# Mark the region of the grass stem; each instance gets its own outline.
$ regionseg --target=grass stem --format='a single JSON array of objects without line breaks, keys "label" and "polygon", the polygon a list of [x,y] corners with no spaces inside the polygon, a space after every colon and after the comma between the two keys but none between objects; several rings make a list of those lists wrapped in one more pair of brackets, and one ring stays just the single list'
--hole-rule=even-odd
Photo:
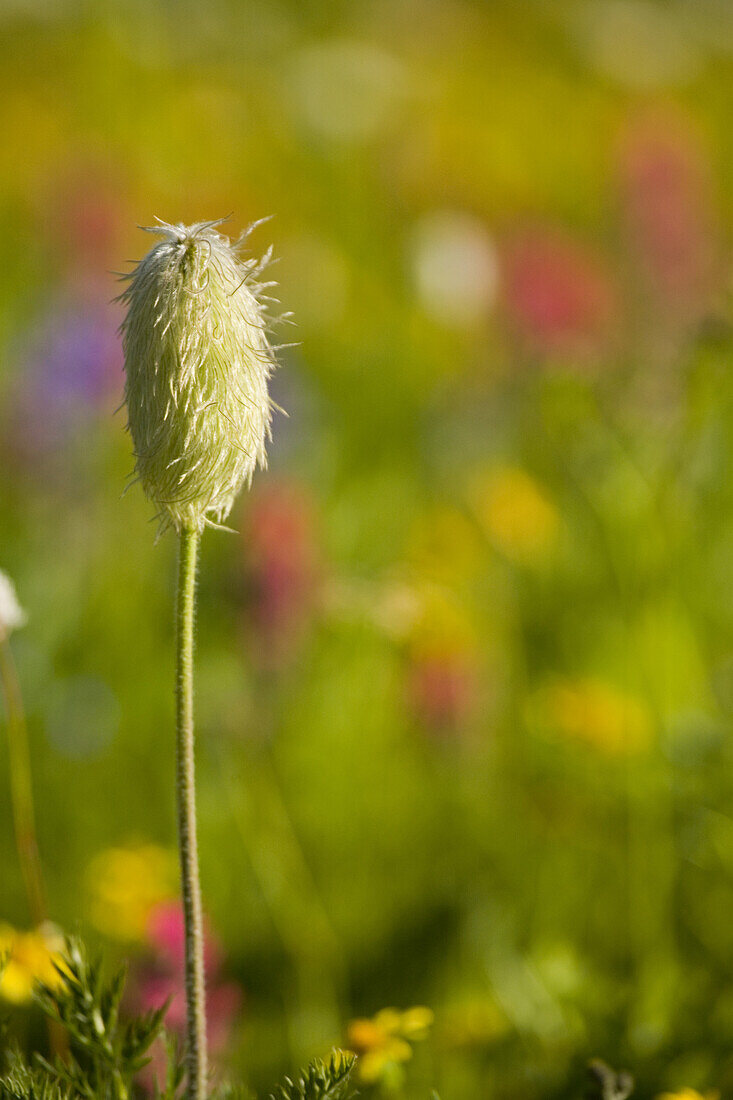
[{"label": "grass stem", "polygon": [[37,927],[43,924],[47,917],[46,906],[36,829],[28,733],[19,681],[9,640],[4,634],[0,639],[0,681],[6,709],[11,803],[17,851],[32,924]]}]

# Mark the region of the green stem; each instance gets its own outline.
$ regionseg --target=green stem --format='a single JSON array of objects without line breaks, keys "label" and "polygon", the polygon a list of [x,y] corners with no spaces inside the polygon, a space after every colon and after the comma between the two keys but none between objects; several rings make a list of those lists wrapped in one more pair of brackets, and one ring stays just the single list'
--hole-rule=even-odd
[{"label": "green stem", "polygon": [[0,639],[0,680],[6,708],[12,810],[17,850],[32,924],[36,926],[41,925],[46,919],[46,907],[36,830],[27,727],[18,677],[8,637],[3,633]]},{"label": "green stem", "polygon": [[199,532],[185,528],[180,535],[179,562],[176,618],[177,704],[177,808],[185,934],[185,977],[187,1008],[187,1057],[188,1063],[187,1100],[205,1100],[208,1082],[202,908],[199,875],[196,818],[193,704],[193,652],[195,587]]}]

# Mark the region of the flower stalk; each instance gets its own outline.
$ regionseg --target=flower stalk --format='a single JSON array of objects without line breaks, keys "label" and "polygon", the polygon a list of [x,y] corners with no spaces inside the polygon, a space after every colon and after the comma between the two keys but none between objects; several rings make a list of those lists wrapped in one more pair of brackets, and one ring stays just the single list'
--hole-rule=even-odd
[{"label": "flower stalk", "polygon": [[256,467],[265,465],[272,409],[267,386],[277,350],[270,344],[265,291],[272,284],[259,281],[271,252],[259,261],[240,254],[251,228],[234,244],[216,230],[220,222],[200,222],[190,226],[163,224],[148,229],[161,239],[126,278],[129,284],[121,297],[128,309],[122,326],[128,427],[134,444],[136,477],[157,509],[161,532],[172,527],[180,537],[176,621],[177,812],[185,933],[185,974],[187,1009],[187,1100],[206,1100],[208,1081],[202,904],[199,880],[196,820],[193,701],[193,653],[196,568],[200,535],[206,526],[220,527],[229,515],[238,492],[250,483]]},{"label": "flower stalk", "polygon": [[32,924],[39,927],[47,918],[46,905],[36,828],[27,725],[18,676],[7,632],[0,628],[0,680],[6,711],[12,812],[17,851]]},{"label": "flower stalk", "polygon": [[188,1071],[187,1096],[192,1100],[202,1100],[206,1096],[208,1079],[205,992],[203,922],[198,857],[195,778],[193,692],[193,667],[195,588],[200,532],[186,527],[180,533],[176,620],[176,697],[177,805],[180,860],[185,929],[185,979],[187,1006],[187,1049]]}]

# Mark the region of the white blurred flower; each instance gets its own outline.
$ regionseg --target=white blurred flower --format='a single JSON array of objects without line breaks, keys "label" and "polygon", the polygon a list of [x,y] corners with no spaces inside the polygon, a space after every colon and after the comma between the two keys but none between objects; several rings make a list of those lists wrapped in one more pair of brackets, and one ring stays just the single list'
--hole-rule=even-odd
[{"label": "white blurred flower", "polygon": [[322,606],[325,613],[334,620],[355,623],[367,623],[390,638],[402,640],[412,631],[422,612],[424,601],[415,587],[396,578],[373,582],[350,578],[333,578],[324,586],[321,594]]},{"label": "white blurred flower", "polygon": [[13,630],[23,626],[26,621],[26,615],[18,601],[14,585],[8,576],[0,569],[0,638],[8,636]]},{"label": "white blurred flower", "polygon": [[357,40],[337,39],[302,48],[291,60],[288,82],[293,109],[307,127],[322,137],[337,141],[353,143],[367,140],[376,134],[390,117],[397,100],[404,90],[406,82],[403,66],[398,60],[377,46]]},{"label": "white blurred flower", "polygon": [[577,29],[593,64],[599,70],[623,85],[639,89],[663,88],[687,83],[699,70],[703,59],[699,41],[690,30],[689,22],[678,4],[661,5],[650,0],[595,0],[594,4],[586,4],[579,11]]},{"label": "white blurred flower", "polygon": [[462,211],[442,210],[422,216],[414,232],[411,260],[416,290],[423,308],[437,320],[451,327],[470,326],[484,319],[494,303],[498,282],[498,261],[493,241],[480,220]]}]

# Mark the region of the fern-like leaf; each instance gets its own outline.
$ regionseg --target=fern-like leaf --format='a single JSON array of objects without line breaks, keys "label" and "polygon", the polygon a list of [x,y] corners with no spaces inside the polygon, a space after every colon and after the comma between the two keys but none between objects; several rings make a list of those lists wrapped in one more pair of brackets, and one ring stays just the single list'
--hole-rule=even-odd
[{"label": "fern-like leaf", "polygon": [[12,1047],[6,1054],[7,1063],[6,1072],[0,1079],[0,1100],[70,1100],[70,1090],[48,1075],[42,1067],[32,1069],[26,1065],[18,1051]]},{"label": "fern-like leaf", "polygon": [[270,1100],[347,1100],[355,1094],[350,1085],[350,1075],[356,1060],[353,1054],[334,1049],[328,1062],[317,1059],[310,1064],[297,1081],[286,1078],[271,1095]]}]

